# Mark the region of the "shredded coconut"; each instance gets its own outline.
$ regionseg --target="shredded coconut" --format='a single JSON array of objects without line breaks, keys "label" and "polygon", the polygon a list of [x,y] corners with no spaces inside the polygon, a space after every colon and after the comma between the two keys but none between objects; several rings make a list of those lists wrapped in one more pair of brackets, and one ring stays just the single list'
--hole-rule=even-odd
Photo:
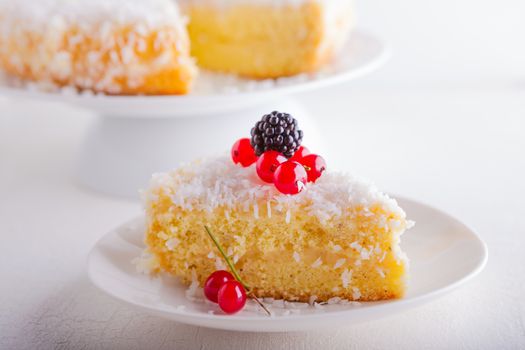
[{"label": "shredded coconut", "polygon": [[169,239],[168,239],[165,244],[167,248],[171,251],[174,250],[175,246],[176,248],[180,242],[180,240],[174,237]]},{"label": "shredded coconut", "polygon": [[347,288],[349,285],[352,278],[352,271],[347,269],[345,269],[341,275],[342,284],[344,288]]},{"label": "shredded coconut", "polygon": [[287,224],[289,224],[291,220],[291,213],[290,209],[287,209],[286,215],[286,219],[285,220]]},{"label": "shredded coconut", "polygon": [[311,266],[312,268],[316,268],[322,265],[322,260],[320,256]]},{"label": "shredded coconut", "polygon": [[342,258],[338,260],[337,261],[334,266],[334,269],[336,269],[344,265],[346,261],[346,259],[344,258]]},{"label": "shredded coconut", "polygon": [[134,264],[138,273],[145,274],[149,274],[156,270],[159,266],[158,260],[150,253],[146,251],[143,251],[140,256],[135,258],[132,260],[132,264]]},{"label": "shredded coconut", "polygon": [[[187,210],[202,210],[211,213],[215,208],[225,207],[225,215],[229,217],[228,210],[240,206],[246,210],[256,203],[276,201],[275,209],[280,212],[286,204],[285,221],[289,223],[296,207],[300,206],[303,213],[317,217],[322,223],[334,217],[340,217],[348,207],[355,206],[366,207],[379,204],[403,218],[405,214],[395,201],[377,190],[376,187],[367,182],[343,173],[333,172],[326,172],[319,178],[315,184],[308,184],[305,190],[295,196],[288,196],[280,193],[272,186],[260,181],[257,176],[253,166],[245,168],[234,164],[228,156],[221,156],[214,158],[204,159],[190,163],[173,172],[153,174],[149,190],[150,195],[145,196],[146,200],[152,200],[158,191],[166,191],[171,197],[173,204]],[[364,248],[354,241],[350,246],[360,251]]]},{"label": "shredded coconut", "polygon": [[331,305],[336,304],[338,304],[343,300],[339,297],[333,297],[327,300],[327,304]]},{"label": "shredded coconut", "polygon": [[197,295],[197,292],[199,288],[199,285],[195,271],[196,270],[192,270],[192,281],[190,285],[186,291],[185,290],[185,295],[187,299],[191,300],[195,300]]},{"label": "shredded coconut", "polygon": [[385,274],[382,268],[378,267],[376,267],[376,270],[381,277],[384,278],[385,278]]},{"label": "shredded coconut", "polygon": [[222,258],[220,257],[216,257],[215,260],[215,264],[216,270],[226,270],[226,265]]},{"label": "shredded coconut", "polygon": [[359,300],[361,296],[361,294],[360,290],[356,287],[352,287],[352,292],[353,290],[352,296],[354,300]]}]

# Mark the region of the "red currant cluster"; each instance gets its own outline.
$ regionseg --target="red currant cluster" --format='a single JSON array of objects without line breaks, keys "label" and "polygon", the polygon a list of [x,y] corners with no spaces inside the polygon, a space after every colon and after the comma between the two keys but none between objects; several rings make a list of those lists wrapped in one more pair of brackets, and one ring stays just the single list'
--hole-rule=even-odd
[{"label": "red currant cluster", "polygon": [[309,150],[301,145],[289,160],[280,152],[273,150],[269,150],[257,157],[253,148],[248,138],[241,138],[233,146],[231,152],[232,158],[234,163],[247,167],[256,162],[256,172],[262,180],[269,183],[273,183],[280,192],[284,194],[296,194],[300,192],[304,189],[307,182],[315,182],[322,174],[326,168],[326,163],[321,156],[314,154],[310,154]]},{"label": "red currant cluster", "polygon": [[204,293],[207,299],[215,303],[218,303],[219,307],[227,314],[232,314],[238,312],[244,307],[247,298],[245,288],[240,282],[236,280],[232,274],[224,270],[219,270],[212,273],[207,279],[204,286]]}]

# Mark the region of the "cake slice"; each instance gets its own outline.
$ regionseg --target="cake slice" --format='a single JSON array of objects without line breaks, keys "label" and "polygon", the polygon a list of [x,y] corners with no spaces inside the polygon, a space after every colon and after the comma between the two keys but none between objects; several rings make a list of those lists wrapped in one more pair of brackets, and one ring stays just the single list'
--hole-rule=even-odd
[{"label": "cake slice", "polygon": [[144,193],[147,218],[146,244],[152,271],[162,271],[179,277],[186,285],[196,278],[201,286],[213,270],[225,268],[224,261],[204,229],[205,225],[209,227],[222,245],[242,277],[259,297],[281,298],[292,301],[326,301],[334,296],[349,300],[371,301],[402,297],[406,288],[407,258],[400,248],[400,236],[412,223],[405,218],[405,214],[395,201],[368,183],[342,173],[327,171],[314,183],[308,183],[301,193],[292,196],[279,193],[274,186],[260,180],[254,170],[255,165],[244,167],[234,164],[228,156],[195,161],[169,173],[154,174],[148,190]]},{"label": "cake slice", "polygon": [[188,29],[192,44],[192,53],[201,67],[222,72],[233,73],[252,78],[274,78],[294,75],[299,73],[316,71],[338,53],[346,39],[354,22],[353,17],[352,1],[344,0],[304,0],[282,1],[224,0],[182,0],[181,3],[189,18]]},{"label": "cake slice", "polygon": [[190,57],[189,41],[184,20],[180,15],[176,3],[171,0],[38,0],[0,0],[0,68],[13,76],[29,81],[60,86],[66,86],[110,94],[184,94],[189,91],[197,69]]}]

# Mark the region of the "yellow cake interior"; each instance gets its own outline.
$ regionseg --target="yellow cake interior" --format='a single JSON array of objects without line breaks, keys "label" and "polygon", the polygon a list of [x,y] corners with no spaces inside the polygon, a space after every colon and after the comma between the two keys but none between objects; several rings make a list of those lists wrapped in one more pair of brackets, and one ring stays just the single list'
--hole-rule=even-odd
[{"label": "yellow cake interior", "polygon": [[147,226],[146,243],[153,273],[162,271],[179,277],[188,285],[195,277],[201,286],[210,273],[226,266],[218,251],[204,230],[204,225],[208,226],[223,246],[243,278],[259,297],[283,298],[292,301],[327,300],[334,297],[366,301],[397,298],[402,297],[406,288],[407,260],[399,248],[400,236],[411,223],[406,220],[404,213],[393,200],[380,193],[372,186],[338,173],[326,173],[314,184],[309,184],[305,191],[295,196],[286,196],[276,193],[273,187],[258,180],[253,167],[241,168],[225,157],[192,164],[170,173],[156,174],[146,196]]},{"label": "yellow cake interior", "polygon": [[273,78],[314,71],[333,57],[344,41],[353,22],[352,13],[349,2],[308,0],[291,2],[284,1],[279,5],[273,2],[234,1],[229,4],[225,1],[190,1],[185,5],[189,20],[188,29],[191,41],[191,52],[201,67],[222,72],[234,73],[254,78]]}]

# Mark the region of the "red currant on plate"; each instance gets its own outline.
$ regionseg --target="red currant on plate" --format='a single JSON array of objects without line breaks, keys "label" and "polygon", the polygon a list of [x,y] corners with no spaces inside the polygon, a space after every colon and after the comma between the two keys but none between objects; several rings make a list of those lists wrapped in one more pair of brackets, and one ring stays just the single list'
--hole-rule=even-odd
[{"label": "red currant on plate", "polygon": [[308,177],[308,182],[315,182],[322,174],[326,169],[326,163],[324,159],[320,156],[315,154],[309,154],[302,158],[300,162],[306,170]]},{"label": "red currant on plate", "polygon": [[232,314],[237,312],[241,310],[244,306],[246,302],[246,292],[244,288],[241,283],[235,280],[231,280],[224,283],[219,290],[218,295],[218,302],[219,306],[224,312],[228,314]]},{"label": "red currant on plate", "polygon": [[305,146],[300,146],[298,149],[290,159],[290,160],[300,162],[302,158],[311,153],[310,152]]},{"label": "red currant on plate", "polygon": [[282,154],[273,150],[264,152],[257,161],[256,165],[256,169],[257,173],[262,180],[269,183],[273,183],[273,179],[274,173],[278,166],[282,163],[287,160]]},{"label": "red currant on plate", "polygon": [[274,174],[274,183],[276,187],[281,193],[286,194],[297,194],[303,190],[307,181],[308,176],[304,166],[297,162],[289,160],[281,164],[276,170]]},{"label": "red currant on plate", "polygon": [[219,290],[226,282],[236,280],[228,271],[219,270],[214,272],[209,276],[205,282],[204,287],[204,293],[207,299],[213,302],[218,303],[218,294]]},{"label": "red currant on plate", "polygon": [[256,162],[257,158],[254,151],[253,147],[251,145],[249,138],[242,138],[235,142],[236,143],[232,146],[231,153],[232,159],[235,164],[240,164],[244,167],[247,167],[251,165]]}]

